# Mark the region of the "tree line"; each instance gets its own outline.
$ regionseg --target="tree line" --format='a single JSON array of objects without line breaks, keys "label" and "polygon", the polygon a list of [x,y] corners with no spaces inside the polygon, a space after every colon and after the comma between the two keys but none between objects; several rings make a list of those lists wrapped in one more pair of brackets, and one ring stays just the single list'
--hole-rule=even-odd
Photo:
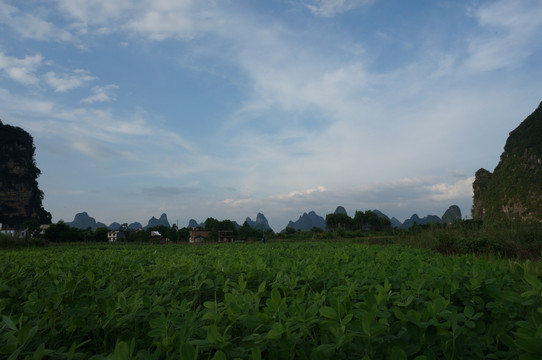
[{"label": "tree line", "polygon": [[[184,227],[180,228],[175,224],[169,227],[162,225],[137,230],[129,229],[125,223],[118,230],[122,234],[122,238],[118,241],[135,242],[142,242],[159,241],[165,239],[176,242],[188,242],[190,238],[190,232],[191,228]],[[93,231],[91,228],[83,229],[72,227],[60,220],[58,223],[50,225],[45,231],[43,235],[44,239],[51,242],[108,242],[108,237],[109,229],[104,227],[99,227]],[[246,220],[241,227],[235,225],[235,223],[228,219],[220,221],[214,218],[207,218],[202,229],[210,232],[208,240],[213,241],[218,240],[218,235],[219,231],[233,231],[234,238],[244,240],[255,240],[260,239],[263,235],[268,236],[274,233],[271,229],[263,232],[250,226]],[[159,232],[160,238],[151,237],[152,232]]]},{"label": "tree line", "polygon": [[[326,215],[325,220],[327,231],[364,231],[379,232],[391,230],[391,224],[389,219],[380,216],[372,211],[356,211],[353,218],[344,213],[332,213]],[[135,242],[141,242],[160,241],[164,239],[175,242],[188,242],[190,238],[190,228],[185,227],[180,228],[175,224],[169,227],[164,225],[135,230],[129,229],[125,223],[119,230],[122,236],[118,241]],[[61,221],[49,226],[42,235],[44,239],[51,242],[107,242],[109,229],[100,227],[95,230],[74,228]],[[231,219],[220,220],[210,217],[205,220],[202,230],[210,231],[208,239],[212,241],[218,240],[218,231],[232,231],[235,239],[242,240],[257,240],[274,234],[272,229],[265,231],[255,229],[245,221],[242,226],[237,226]],[[286,228],[284,233],[289,234],[298,231],[291,228]],[[160,233],[160,238],[152,237],[151,232],[156,232]],[[323,233],[322,229],[317,229]],[[316,231],[312,228],[311,232]]]},{"label": "tree line", "polygon": [[383,231],[391,229],[391,223],[389,219],[379,216],[373,211],[368,210],[364,212],[360,211],[356,211],[353,218],[344,213],[332,213],[326,215],[325,221],[327,229],[332,231],[336,230],[353,231],[365,230],[370,231]]}]

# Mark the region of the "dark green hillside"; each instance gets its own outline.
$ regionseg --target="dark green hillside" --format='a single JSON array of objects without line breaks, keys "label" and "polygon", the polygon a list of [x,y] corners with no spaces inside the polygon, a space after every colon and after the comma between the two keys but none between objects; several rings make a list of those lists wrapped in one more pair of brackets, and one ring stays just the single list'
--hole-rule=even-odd
[{"label": "dark green hillside", "polygon": [[500,161],[493,173],[483,169],[477,170],[475,181],[473,185],[474,194],[472,214],[475,220],[483,220],[486,224],[523,223],[538,223],[542,221],[542,102],[537,109],[529,116],[514,130],[509,135]]},{"label": "dark green hillside", "polygon": [[530,115],[514,130],[510,133],[504,148],[505,154],[522,156],[526,152],[534,154],[542,155],[542,101],[538,108]]},{"label": "dark green hillside", "polygon": [[43,193],[38,187],[37,179],[41,172],[37,166],[34,157],[35,148],[32,136],[21,128],[3,124],[0,120],[0,223],[11,225],[18,225],[27,220],[36,220],[41,223],[51,223],[51,214],[46,211],[42,205]]}]

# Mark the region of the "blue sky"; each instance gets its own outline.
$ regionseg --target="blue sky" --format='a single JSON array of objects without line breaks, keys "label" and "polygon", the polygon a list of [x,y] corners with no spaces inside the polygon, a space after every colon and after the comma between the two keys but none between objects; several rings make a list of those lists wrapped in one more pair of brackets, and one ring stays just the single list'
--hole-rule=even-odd
[{"label": "blue sky", "polygon": [[76,212],[86,211],[102,223],[142,221],[165,212],[171,222],[185,227],[191,218],[202,221],[209,217],[242,221],[263,212],[276,232],[311,209],[323,216],[342,204],[352,216],[355,210],[377,209],[402,221],[412,215],[442,214],[452,203],[460,206],[464,216],[470,216],[473,174],[481,167],[494,170],[508,135],[542,101],[542,1],[271,0],[267,1],[147,0],[74,0],[20,1],[0,0],[0,118],[5,123],[23,127],[34,136],[38,167],[43,171],[38,183],[45,194],[44,205],[55,220],[71,221]]}]

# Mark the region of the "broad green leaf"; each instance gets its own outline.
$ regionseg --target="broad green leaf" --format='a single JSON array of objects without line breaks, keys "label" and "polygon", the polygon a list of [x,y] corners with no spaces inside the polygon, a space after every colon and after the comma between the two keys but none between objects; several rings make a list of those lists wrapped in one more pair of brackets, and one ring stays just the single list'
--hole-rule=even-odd
[{"label": "broad green leaf", "polygon": [[368,313],[364,313],[362,319],[362,329],[367,335],[371,335],[371,324],[373,320],[373,318],[372,314]]},{"label": "broad green leaf", "polygon": [[95,277],[94,274],[91,270],[92,269],[88,269],[85,273],[86,278],[88,279],[90,283],[93,283]]},{"label": "broad green leaf", "polygon": [[282,324],[280,323],[274,323],[272,327],[268,333],[266,337],[269,339],[273,340],[277,340],[281,338],[283,333],[284,333],[284,328]]},{"label": "broad green leaf", "polygon": [[281,300],[281,296],[279,291],[277,288],[273,288],[271,291],[271,300],[277,305],[279,304]]},{"label": "broad green leaf", "polygon": [[215,353],[212,359],[215,360],[227,360],[227,357],[225,353],[219,350],[220,351],[215,352]]},{"label": "broad green leaf", "polygon": [[4,323],[9,329],[14,331],[18,331],[17,327],[14,322],[10,319],[10,317],[3,315],[2,318]]},{"label": "broad green leaf", "polygon": [[396,318],[402,321],[404,321],[405,320],[405,316],[403,312],[399,309],[394,307],[393,310],[393,312]]},{"label": "broad green leaf", "polygon": [[520,294],[514,291],[506,290],[501,292],[501,298],[505,300],[514,303],[521,303],[522,299]]},{"label": "broad green leaf", "polygon": [[219,333],[218,328],[216,324],[213,324],[208,327],[207,332],[207,340],[211,343],[217,345],[221,345],[224,343],[224,339],[222,335]]},{"label": "broad green leaf", "polygon": [[196,358],[196,350],[194,346],[192,344],[188,343],[183,343],[180,348],[180,352],[181,358],[183,360],[195,360]]},{"label": "broad green leaf", "polygon": [[346,325],[351,321],[353,317],[353,313],[348,313],[350,314],[345,315],[341,321],[342,326],[343,325]]},{"label": "broad green leaf", "polygon": [[266,288],[266,281],[261,282],[258,288],[258,293],[264,293]]},{"label": "broad green leaf", "polygon": [[466,305],[464,309],[464,313],[467,318],[472,318],[475,312],[474,308],[472,306],[468,305]]},{"label": "broad green leaf", "polygon": [[517,338],[515,341],[516,345],[522,350],[532,354],[537,354],[542,357],[542,342],[539,337],[533,336],[530,338]]},{"label": "broad green leaf", "polygon": [[335,320],[339,320],[339,317],[336,311],[336,310],[331,307],[327,306],[323,306],[325,307],[320,308],[320,314],[325,317],[331,319]]},{"label": "broad green leaf", "polygon": [[336,349],[334,344],[322,344],[312,350],[311,355],[311,359],[313,360],[328,359],[332,358],[333,354],[334,354]]},{"label": "broad green leaf", "polygon": [[14,351],[7,359],[8,360],[14,360],[18,359],[20,353],[20,349],[18,349]]},{"label": "broad green leaf", "polygon": [[125,360],[130,359],[131,356],[130,347],[126,342],[122,341],[118,342],[115,347],[114,354],[114,356],[115,360]]},{"label": "broad green leaf", "polygon": [[77,348],[77,346],[75,342],[73,342],[66,356],[68,360],[72,360],[74,358],[75,352]]},{"label": "broad green leaf", "polygon": [[44,358],[48,358],[49,355],[55,352],[54,350],[46,349],[44,343],[41,343],[36,350],[33,355],[32,359],[35,360],[40,360]]},{"label": "broad green leaf", "polygon": [[393,346],[391,354],[390,359],[397,360],[406,360],[407,358],[407,356],[405,352],[400,348],[396,346]]},{"label": "broad green leaf", "polygon": [[524,279],[532,286],[538,291],[542,291],[542,282],[536,277],[528,273],[527,272],[524,276]]},{"label": "broad green leaf", "polygon": [[256,347],[253,347],[251,353],[251,359],[254,360],[261,360],[261,352],[260,348]]}]

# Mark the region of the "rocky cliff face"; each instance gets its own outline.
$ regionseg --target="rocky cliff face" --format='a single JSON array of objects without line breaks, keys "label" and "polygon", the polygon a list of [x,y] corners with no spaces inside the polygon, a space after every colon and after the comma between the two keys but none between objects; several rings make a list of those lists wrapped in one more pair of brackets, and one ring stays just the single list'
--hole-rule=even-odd
[{"label": "rocky cliff face", "polygon": [[76,214],[72,222],[67,222],[66,225],[76,228],[81,229],[87,229],[89,228],[94,231],[98,228],[108,228],[104,223],[98,222],[94,218],[89,216],[86,212],[82,212]]},{"label": "rocky cliff face", "polygon": [[441,219],[443,223],[448,224],[452,224],[457,221],[460,221],[462,218],[462,216],[460,208],[456,205],[451,205],[446,211],[443,215]]},{"label": "rocky cliff face", "polygon": [[476,172],[473,187],[474,192],[472,214],[473,219],[483,221],[487,224],[498,224],[514,222],[542,222],[542,102],[537,109],[530,115],[514,130],[510,134],[507,140],[499,163],[492,173],[485,169],[481,169]]},{"label": "rocky cliff face", "polygon": [[266,231],[271,229],[266,218],[262,213],[258,213],[256,219],[256,221],[254,221],[249,217],[247,217],[245,221],[249,224],[248,225],[257,230]]},{"label": "rocky cliff face", "polygon": [[308,212],[310,213],[305,213],[301,216],[299,218],[296,222],[290,221],[287,226],[297,230],[306,231],[310,230],[316,227],[324,230],[326,229],[325,219],[317,214],[313,211]]},{"label": "rocky cliff face", "polygon": [[38,187],[37,178],[41,173],[36,165],[34,157],[35,149],[32,136],[21,128],[5,125],[0,120],[0,222],[12,225],[18,225],[27,220],[36,220],[43,224],[51,222],[51,215],[42,206],[43,193]]},{"label": "rocky cliff face", "polygon": [[148,225],[145,227],[146,229],[151,227],[160,226],[170,227],[169,220],[168,222],[167,216],[164,212],[160,217],[161,218],[157,219],[154,216],[148,221]]},{"label": "rocky cliff face", "polygon": [[413,214],[410,219],[406,219],[403,223],[402,226],[403,229],[408,229],[416,224],[417,225],[425,225],[430,224],[439,223],[442,221],[441,220],[438,216],[434,215],[427,215],[421,219],[417,214]]}]

